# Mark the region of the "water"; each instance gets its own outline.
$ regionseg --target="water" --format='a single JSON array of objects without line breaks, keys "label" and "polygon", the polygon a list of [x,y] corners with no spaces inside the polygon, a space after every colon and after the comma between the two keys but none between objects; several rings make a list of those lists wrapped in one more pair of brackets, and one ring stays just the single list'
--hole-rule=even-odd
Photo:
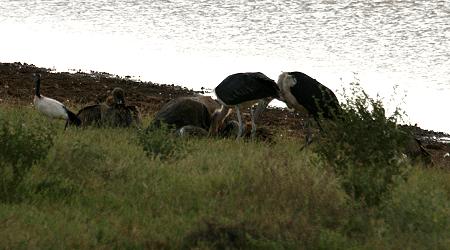
[{"label": "water", "polygon": [[[248,71],[260,71],[274,79],[283,71],[302,71],[312,76],[335,91],[347,87],[350,82],[357,81],[372,95],[380,94],[390,109],[400,105],[408,114],[408,122],[416,123],[423,128],[450,132],[450,1],[435,0],[398,1],[332,0],[316,1],[260,0],[256,1],[220,0],[165,0],[143,1],[87,0],[58,0],[22,1],[0,0],[0,62],[21,61],[62,71],[73,69],[103,71],[124,76],[130,75],[145,81],[183,85],[193,89],[213,88],[229,74]],[[397,94],[392,95],[394,85],[398,85]]]}]

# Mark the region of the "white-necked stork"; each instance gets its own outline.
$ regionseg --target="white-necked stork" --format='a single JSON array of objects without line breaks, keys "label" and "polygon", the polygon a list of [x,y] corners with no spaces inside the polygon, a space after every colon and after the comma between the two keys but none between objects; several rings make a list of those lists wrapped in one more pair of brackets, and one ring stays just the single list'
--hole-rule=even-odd
[{"label": "white-necked stork", "polygon": [[57,118],[66,120],[65,129],[69,123],[78,126],[80,125],[80,121],[76,115],[65,107],[62,103],[54,99],[43,96],[40,92],[40,85],[41,77],[39,73],[34,74],[35,92],[34,101],[34,105],[38,111],[51,118]]},{"label": "white-necked stork", "polygon": [[[243,122],[240,111],[240,108],[244,108],[251,107],[252,137],[254,137],[256,130],[256,121],[272,99],[279,98],[279,88],[274,80],[259,72],[248,72],[246,73],[239,73],[233,74],[225,78],[215,89],[215,93],[219,101],[222,105],[221,108],[215,111],[212,117],[212,125],[210,129],[210,134],[217,134],[219,127],[224,121],[226,117],[230,112],[230,107],[235,107],[239,125],[239,130],[237,138],[241,137],[243,133]],[[258,102],[258,106],[255,113],[252,108]]]},{"label": "white-necked stork", "polygon": [[[277,83],[280,89],[280,94],[281,98],[287,105],[287,106],[296,110],[301,110],[303,108],[307,110],[310,116],[313,116],[321,131],[322,129],[319,118],[324,118],[333,120],[338,117],[341,112],[341,107],[334,93],[330,89],[323,85],[315,79],[301,72],[284,72],[280,75]],[[308,120],[307,143],[309,145],[310,141],[309,121]]]}]

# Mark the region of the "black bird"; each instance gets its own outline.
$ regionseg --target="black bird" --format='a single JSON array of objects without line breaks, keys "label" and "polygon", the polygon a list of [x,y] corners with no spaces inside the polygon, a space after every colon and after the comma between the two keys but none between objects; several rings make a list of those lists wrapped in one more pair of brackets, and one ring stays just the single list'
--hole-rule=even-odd
[{"label": "black bird", "polygon": [[102,115],[102,124],[113,127],[127,127],[131,125],[133,121],[133,116],[132,111],[127,108],[125,101],[125,94],[123,89],[117,87],[112,90],[113,102],[109,107]]},{"label": "black bird", "polygon": [[87,106],[83,108],[78,111],[77,116],[80,120],[81,122],[81,126],[85,127],[90,126],[101,126],[102,124],[102,114],[104,114],[109,107],[109,106],[103,103],[99,104],[98,104]]},{"label": "black bird", "polygon": [[[322,130],[320,123],[320,118],[324,118],[333,120],[340,116],[341,110],[340,105],[334,93],[328,88],[309,76],[301,72],[285,72],[280,75],[277,83],[280,89],[280,95],[282,100],[286,103],[288,107],[298,110],[302,110],[302,107],[307,110],[310,116],[312,116],[319,126],[320,130]],[[308,123],[307,145],[310,141],[309,120]]]},{"label": "black bird", "polygon": [[173,127],[177,129],[180,129],[185,126],[192,126],[207,130],[210,128],[211,122],[211,115],[206,105],[199,101],[195,98],[191,97],[180,97],[170,101],[164,105],[156,115],[149,128],[159,128],[161,125],[161,123],[167,124],[169,127]]},{"label": "black bird", "polygon": [[130,126],[133,122],[137,125],[141,124],[140,123],[140,113],[136,106],[127,106],[125,102],[125,94],[122,88],[114,88],[112,92],[112,96],[108,97],[107,103],[98,104],[85,107],[79,111],[77,115],[80,120],[82,126],[88,126],[92,125],[101,126],[124,127]]},{"label": "black bird", "polygon": [[[238,139],[243,135],[243,122],[240,111],[240,108],[244,108],[251,107],[252,136],[254,137],[256,130],[256,121],[272,99],[279,98],[279,88],[275,82],[262,73],[258,72],[250,72],[248,73],[239,73],[228,76],[215,88],[215,93],[219,101],[222,105],[221,108],[215,111],[212,117],[212,125],[210,130],[210,134],[217,134],[219,128],[224,121],[226,117],[230,112],[230,107],[234,106],[236,110],[239,126]],[[258,106],[255,112],[253,111],[252,106],[256,104],[258,102]]]},{"label": "black bird", "polygon": [[73,125],[80,126],[80,121],[74,113],[67,109],[67,107],[60,102],[54,99],[43,96],[40,92],[40,84],[41,78],[40,74],[35,73],[34,76],[35,89],[34,104],[37,110],[49,117],[53,118],[57,118],[66,120],[65,129],[69,125]]}]

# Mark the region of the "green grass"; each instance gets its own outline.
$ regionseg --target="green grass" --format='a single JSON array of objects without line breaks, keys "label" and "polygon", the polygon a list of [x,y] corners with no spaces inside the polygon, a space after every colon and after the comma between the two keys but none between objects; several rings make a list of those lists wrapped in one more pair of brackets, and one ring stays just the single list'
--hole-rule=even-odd
[{"label": "green grass", "polygon": [[64,132],[64,121],[46,119],[29,107],[0,107],[0,126],[1,136],[0,155],[0,183],[3,187],[0,199],[0,249],[65,249],[69,248],[136,249],[316,249],[444,249],[450,245],[450,173],[437,169],[424,169],[414,165],[408,178],[399,179],[389,187],[390,195],[383,198],[379,206],[367,207],[342,187],[346,176],[336,175],[335,168],[312,147],[300,152],[303,142],[277,138],[273,144],[228,140],[206,139],[177,139],[163,132],[147,133],[133,129],[70,128]]}]

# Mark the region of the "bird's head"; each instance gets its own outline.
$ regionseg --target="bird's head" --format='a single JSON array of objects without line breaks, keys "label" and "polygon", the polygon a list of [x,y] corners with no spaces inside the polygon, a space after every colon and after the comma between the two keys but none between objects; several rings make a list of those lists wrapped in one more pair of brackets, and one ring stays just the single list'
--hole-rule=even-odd
[{"label": "bird's head", "polygon": [[108,106],[110,106],[114,105],[114,98],[111,96],[107,96],[106,101],[105,101]]},{"label": "bird's head", "polygon": [[125,97],[124,90],[121,88],[114,88],[114,90],[112,92],[114,103],[115,104],[120,105],[124,105],[125,103]]},{"label": "bird's head", "polygon": [[287,72],[282,72],[279,76],[277,83],[281,90],[283,85],[289,85],[287,86],[291,87],[296,84],[296,80],[295,80],[294,76],[293,76]]},{"label": "bird's head", "polygon": [[34,73],[33,76],[35,87],[35,95],[38,97],[40,97],[40,81],[41,77],[39,73]]},{"label": "bird's head", "polygon": [[36,80],[40,80],[41,75],[38,73],[33,73],[33,79]]},{"label": "bird's head", "polygon": [[209,131],[209,135],[212,136],[214,136],[218,134],[220,128],[224,122],[225,120],[231,112],[231,109],[227,108],[226,108],[222,106],[220,109],[215,110],[211,116],[211,123]]},{"label": "bird's head", "polygon": [[221,128],[219,129],[219,133],[221,137],[235,137],[238,135],[239,129],[239,124],[237,121],[233,120],[228,120],[230,121],[225,122]]},{"label": "bird's head", "polygon": [[282,72],[279,76],[277,83],[277,84],[279,88],[279,100],[284,102],[288,104],[290,102],[289,97],[291,97],[292,98],[290,93],[291,91],[291,87],[292,87],[297,83],[295,78],[287,72]]}]

